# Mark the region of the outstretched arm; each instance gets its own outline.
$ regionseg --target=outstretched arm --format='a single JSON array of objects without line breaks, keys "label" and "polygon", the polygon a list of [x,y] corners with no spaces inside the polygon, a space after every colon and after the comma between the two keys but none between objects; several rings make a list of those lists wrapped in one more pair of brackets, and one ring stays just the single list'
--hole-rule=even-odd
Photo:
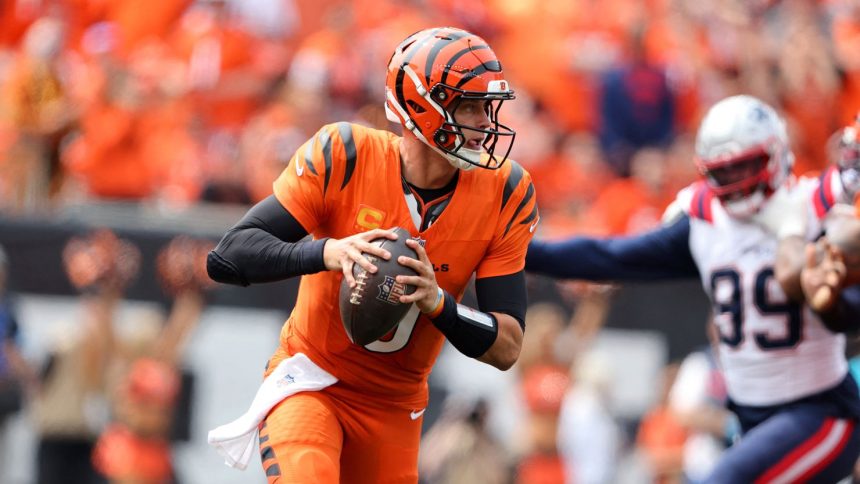
[{"label": "outstretched arm", "polygon": [[530,245],[526,261],[527,271],[559,278],[599,281],[643,281],[677,279],[697,276],[698,272],[689,247],[690,218],[686,214],[671,224],[637,236],[600,239],[585,237],[576,237],[558,242],[533,241]]}]

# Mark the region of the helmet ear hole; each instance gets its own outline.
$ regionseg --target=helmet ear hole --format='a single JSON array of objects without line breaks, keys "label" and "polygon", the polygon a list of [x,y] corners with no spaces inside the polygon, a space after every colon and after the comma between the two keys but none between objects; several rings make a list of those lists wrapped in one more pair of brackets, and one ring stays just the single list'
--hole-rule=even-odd
[{"label": "helmet ear hole", "polygon": [[416,102],[412,100],[407,100],[407,105],[411,108],[414,113],[420,114],[426,112],[426,111],[421,105]]}]

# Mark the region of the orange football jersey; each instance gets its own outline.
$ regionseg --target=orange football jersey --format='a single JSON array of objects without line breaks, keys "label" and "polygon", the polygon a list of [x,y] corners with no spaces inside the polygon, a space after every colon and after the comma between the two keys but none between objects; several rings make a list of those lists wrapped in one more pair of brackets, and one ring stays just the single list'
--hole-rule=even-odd
[{"label": "orange football jersey", "polygon": [[[529,174],[513,160],[496,170],[477,169],[460,172],[456,187],[446,208],[426,230],[420,233],[404,193],[399,150],[401,138],[391,133],[343,122],[325,126],[299,149],[274,184],[274,193],[281,203],[314,238],[341,238],[376,228],[402,227],[424,240],[429,259],[435,266],[438,285],[460,300],[473,273],[479,278],[513,274],[523,269],[527,247],[539,219],[534,190]],[[302,277],[296,304],[281,333],[281,352],[288,354],[302,352],[324,369],[339,378],[341,388],[353,389],[369,396],[379,396],[392,403],[411,408],[421,408],[427,401],[426,380],[444,342],[444,337],[414,305],[390,336],[363,347],[350,342],[341,323],[338,296],[342,273],[333,270]]]}]

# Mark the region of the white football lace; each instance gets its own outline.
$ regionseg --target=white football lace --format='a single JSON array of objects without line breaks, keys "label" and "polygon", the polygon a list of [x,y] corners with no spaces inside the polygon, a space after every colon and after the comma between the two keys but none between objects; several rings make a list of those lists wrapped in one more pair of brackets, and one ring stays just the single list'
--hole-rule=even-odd
[{"label": "white football lace", "polygon": [[[363,295],[368,275],[367,271],[360,267],[359,268],[359,273],[355,277],[356,281],[356,285],[351,292],[349,302],[354,305],[358,305]],[[369,262],[374,263],[376,260],[375,256],[365,255]]]}]

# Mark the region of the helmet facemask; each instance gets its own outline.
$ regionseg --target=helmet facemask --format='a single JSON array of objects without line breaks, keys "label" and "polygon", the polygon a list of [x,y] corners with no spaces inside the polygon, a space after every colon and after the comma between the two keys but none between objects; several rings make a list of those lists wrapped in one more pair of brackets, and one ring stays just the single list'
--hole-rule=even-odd
[{"label": "helmet facemask", "polygon": [[[432,140],[435,145],[455,167],[466,170],[476,167],[495,169],[500,168],[509,155],[515,136],[515,131],[499,122],[499,112],[504,101],[515,98],[512,91],[500,93],[466,91],[442,84],[436,84],[431,93],[431,99],[437,103],[444,114],[445,122],[435,133]],[[484,103],[483,109],[490,124],[485,127],[468,125],[458,122],[458,112],[465,101],[480,101]],[[488,156],[482,160],[482,151],[467,147],[467,140],[477,133],[482,135],[481,146]],[[445,99],[450,99],[449,103],[441,104]],[[499,148],[499,156],[495,155]]]}]

